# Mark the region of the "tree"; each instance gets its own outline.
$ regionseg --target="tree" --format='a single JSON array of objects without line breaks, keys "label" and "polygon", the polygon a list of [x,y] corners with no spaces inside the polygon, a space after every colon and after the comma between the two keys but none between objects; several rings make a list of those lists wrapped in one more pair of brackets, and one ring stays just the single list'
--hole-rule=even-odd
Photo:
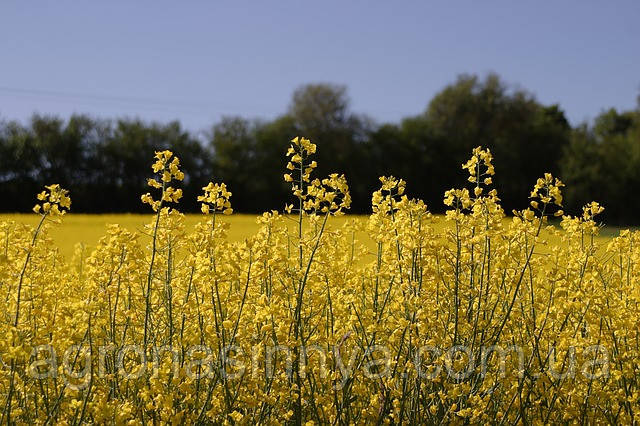
[{"label": "tree", "polygon": [[453,84],[447,87],[433,98],[425,112],[427,123],[439,143],[447,145],[441,151],[443,166],[457,171],[457,179],[450,179],[444,170],[442,178],[449,183],[463,184],[460,180],[465,175],[458,169],[473,147],[480,145],[490,148],[496,158],[496,187],[507,211],[526,206],[528,190],[539,176],[545,172],[558,173],[563,147],[568,144],[570,127],[558,105],[542,106],[528,91],[510,89],[496,74],[490,74],[482,81],[476,76],[463,75]]},{"label": "tree", "polygon": [[246,212],[258,212],[274,209],[282,209],[289,198],[288,186],[282,179],[284,165],[286,164],[284,157],[289,141],[297,132],[291,116],[285,115],[271,122],[250,121],[239,117],[225,117],[212,128],[209,141],[214,157],[214,175],[217,180],[224,181],[233,193],[232,201],[235,209]]},{"label": "tree", "polygon": [[293,119],[296,126],[301,129],[311,132],[325,132],[344,127],[349,118],[349,101],[346,86],[330,84],[310,84],[299,87],[293,93],[288,113]]},{"label": "tree", "polygon": [[1,204],[4,211],[29,211],[33,205],[34,195],[40,188],[38,173],[39,168],[38,153],[33,137],[28,128],[15,121],[0,123],[0,198],[4,200],[12,200]]},{"label": "tree", "polygon": [[571,142],[567,147],[560,162],[562,173],[566,181],[566,204],[573,211],[579,211],[581,206],[593,200],[600,202],[606,208],[601,219],[607,223],[626,225],[638,223],[638,212],[640,208],[640,200],[630,195],[640,191],[640,111],[617,112],[614,108],[601,113],[591,125],[584,123],[573,130]]},{"label": "tree", "polygon": [[318,145],[316,160],[319,166],[316,172],[320,176],[339,171],[345,174],[352,190],[352,211],[364,212],[370,207],[370,195],[377,184],[364,169],[367,159],[363,156],[368,138],[374,127],[372,120],[364,116],[355,114],[350,111],[349,100],[345,86],[328,84],[308,84],[300,87],[294,92],[287,115],[291,117],[295,132],[289,139],[297,135],[308,137]]},{"label": "tree", "polygon": [[233,193],[232,202],[236,209],[242,211],[252,211],[251,200],[256,192],[252,187],[252,181],[260,177],[251,174],[255,171],[256,144],[255,129],[259,124],[239,117],[224,117],[220,122],[213,126],[210,136],[209,143],[214,155],[214,175],[217,180],[224,181]]}]

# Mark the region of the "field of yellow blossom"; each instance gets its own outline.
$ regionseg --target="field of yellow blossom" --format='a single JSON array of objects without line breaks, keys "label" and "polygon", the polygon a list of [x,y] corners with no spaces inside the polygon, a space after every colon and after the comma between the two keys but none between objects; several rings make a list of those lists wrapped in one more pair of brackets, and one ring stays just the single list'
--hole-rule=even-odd
[{"label": "field of yellow blossom", "polygon": [[[53,183],[38,194],[32,219],[6,215],[0,223],[0,289],[1,421],[8,423],[210,424],[519,423],[635,423],[640,410],[640,231],[624,231],[602,238],[596,216],[604,209],[594,201],[573,217],[562,211],[562,181],[548,174],[533,182],[529,205],[506,216],[493,185],[493,159],[490,152],[476,147],[461,172],[468,174],[469,186],[445,192],[446,216],[433,217],[424,202],[406,197],[404,180],[380,177],[381,188],[372,194],[372,214],[367,217],[344,217],[351,201],[345,176],[314,177],[316,145],[301,137],[290,141],[284,178],[292,187],[292,203],[281,212],[268,212],[257,219],[232,215],[232,189],[219,182],[203,187],[201,216],[185,216],[179,212],[180,190],[171,185],[184,177],[178,158],[168,151],[156,153],[142,202],[149,205],[151,216],[65,216],[72,204],[67,191]],[[87,245],[63,248],[64,241],[85,241]]]},{"label": "field of yellow blossom", "polygon": [[[88,254],[93,250],[100,239],[106,232],[110,224],[116,224],[130,232],[143,231],[144,227],[152,219],[152,215],[134,214],[77,214],[70,212],[59,225],[51,228],[49,234],[55,246],[66,260],[70,260],[76,251]],[[229,242],[241,242],[255,234],[260,228],[259,216],[251,214],[235,214],[224,217],[223,221],[229,225],[227,236]],[[27,213],[18,214],[0,214],[0,222],[10,222],[33,226],[37,225],[39,218],[35,215]],[[328,218],[327,226],[331,228],[344,226],[346,222],[351,221],[361,224],[366,225],[369,216],[357,215],[346,215]],[[603,226],[595,238],[597,242],[604,243],[619,234],[620,228],[615,227]],[[195,230],[197,224],[202,220],[202,216],[198,214],[184,214],[185,230],[189,232]],[[354,234],[355,238],[371,251],[375,251],[375,244],[368,236],[364,229],[359,229]],[[444,232],[450,224],[443,215],[433,215],[432,227],[439,232]],[[549,240],[554,241],[555,235],[548,234]],[[510,218],[504,218],[506,226]],[[371,252],[363,260],[370,259]]]},{"label": "field of yellow blossom", "polygon": [[[70,212],[60,224],[50,229],[49,234],[55,246],[66,259],[70,259],[76,251],[81,250],[88,252],[96,247],[99,240],[106,232],[110,224],[116,224],[131,232],[142,231],[151,219],[151,215],[135,214],[75,214]],[[241,242],[255,234],[260,228],[259,216],[250,214],[235,214],[223,218],[224,222],[229,224],[227,239],[231,242]],[[9,222],[33,226],[37,225],[39,218],[33,214],[22,213],[18,214],[0,214],[0,222]],[[346,215],[337,217],[331,217],[328,221],[328,227],[343,227],[348,220],[365,225],[369,216],[357,215]],[[604,243],[619,234],[620,228],[615,227],[603,226],[595,238],[597,242]],[[184,221],[187,232],[193,231],[198,223],[202,220],[202,216],[197,214],[184,214]],[[433,215],[432,227],[439,232],[444,232],[450,224],[443,215]],[[356,230],[355,237],[370,250],[375,250],[375,244],[369,238],[364,229]],[[549,234],[549,238],[553,241],[555,236]],[[510,218],[504,218],[506,226]]]}]

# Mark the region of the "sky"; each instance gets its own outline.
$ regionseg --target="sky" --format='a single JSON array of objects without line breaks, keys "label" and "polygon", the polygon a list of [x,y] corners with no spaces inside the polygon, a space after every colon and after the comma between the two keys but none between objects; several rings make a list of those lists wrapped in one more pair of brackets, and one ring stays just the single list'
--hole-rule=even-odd
[{"label": "sky", "polygon": [[353,111],[368,115],[378,122],[392,122],[423,112],[431,98],[461,73],[479,74],[497,73],[510,85],[530,91],[543,104],[559,103],[573,125],[594,118],[602,109],[634,109],[640,90],[640,0],[482,1],[194,1],[21,1],[5,0],[0,3],[0,119],[26,121],[35,112],[65,117],[78,112],[104,118],[129,117],[163,121],[178,119],[191,131],[206,130],[223,116],[238,115],[250,118],[271,119],[286,111],[294,88],[306,83],[327,82],[347,85]]}]

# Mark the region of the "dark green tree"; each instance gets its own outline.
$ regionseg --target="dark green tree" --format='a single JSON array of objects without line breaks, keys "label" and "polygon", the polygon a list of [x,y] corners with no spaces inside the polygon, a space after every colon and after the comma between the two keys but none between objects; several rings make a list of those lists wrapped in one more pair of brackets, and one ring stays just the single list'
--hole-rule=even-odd
[{"label": "dark green tree", "polygon": [[351,112],[350,103],[345,86],[321,83],[301,86],[294,91],[287,115],[291,117],[295,132],[292,137],[299,135],[307,137],[319,146],[316,159],[319,166],[317,172],[320,177],[333,172],[340,172],[345,174],[349,183],[353,200],[352,211],[363,212],[370,208],[370,195],[377,185],[366,168],[368,160],[365,156],[370,134],[374,128],[373,121],[364,116]]},{"label": "dark green tree", "polygon": [[571,142],[565,150],[560,166],[567,185],[566,190],[566,202],[572,212],[579,212],[582,205],[594,200],[599,202],[606,208],[601,220],[609,224],[629,225],[640,222],[638,215],[640,203],[633,195],[640,190],[640,111],[617,112],[614,108],[600,114],[591,126],[585,123],[573,130]]},{"label": "dark green tree", "polygon": [[[437,178],[450,185],[454,183],[459,185],[464,175],[460,170],[460,166],[468,156],[472,148],[479,145],[490,148],[496,159],[496,172],[495,185],[506,209],[521,208],[527,205],[528,190],[539,176],[546,172],[557,174],[564,147],[569,143],[570,127],[558,105],[543,106],[530,94],[524,90],[508,88],[496,74],[490,74],[482,81],[476,76],[463,75],[433,98],[424,114],[436,142],[447,146],[438,151],[443,168]],[[454,171],[455,177],[447,173],[446,169]]]}]

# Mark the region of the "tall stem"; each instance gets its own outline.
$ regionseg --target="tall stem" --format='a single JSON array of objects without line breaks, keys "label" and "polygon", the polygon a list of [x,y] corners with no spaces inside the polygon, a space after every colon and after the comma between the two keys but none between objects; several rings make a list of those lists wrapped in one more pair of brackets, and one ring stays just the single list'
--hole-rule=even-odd
[{"label": "tall stem", "polygon": [[[30,261],[35,243],[48,213],[43,213],[34,233],[24,262],[21,270],[17,290],[17,297],[15,317],[13,323],[13,329],[17,328],[19,321],[20,308],[22,287],[26,273],[26,270]],[[15,386],[15,378],[16,364],[15,359],[11,359],[11,374],[9,388],[7,395],[6,407],[3,413],[3,420],[6,414],[7,424],[10,424],[12,399]]]},{"label": "tall stem", "polygon": [[151,295],[153,276],[153,270],[156,253],[157,236],[164,195],[166,188],[166,184],[163,179],[161,200],[156,213],[152,239],[152,250],[149,268],[147,276],[147,282],[145,298],[145,310],[144,333],[143,343],[145,352],[145,359],[146,357],[147,346],[148,340],[148,331],[151,312]]}]

